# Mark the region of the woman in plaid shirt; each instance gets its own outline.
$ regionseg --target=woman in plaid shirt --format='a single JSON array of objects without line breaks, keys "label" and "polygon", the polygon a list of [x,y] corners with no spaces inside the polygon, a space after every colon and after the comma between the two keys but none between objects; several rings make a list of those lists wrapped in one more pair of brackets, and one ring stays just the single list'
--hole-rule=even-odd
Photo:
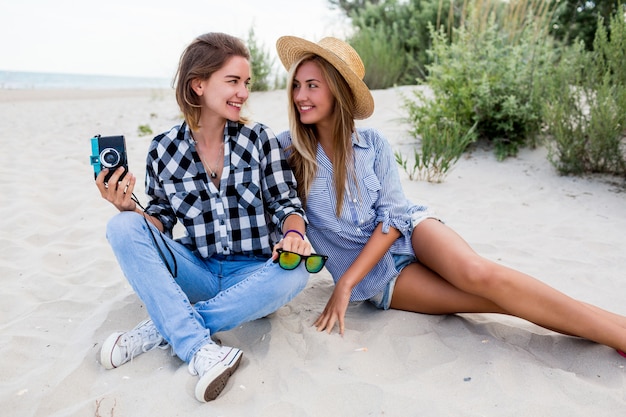
[{"label": "woman in plaid shirt", "polygon": [[[104,342],[101,351],[101,363],[108,369],[117,367],[146,351],[171,345],[174,352],[187,363],[191,374],[200,376],[194,395],[200,401],[210,401],[220,393],[242,358],[240,349],[215,344],[211,338],[215,332],[229,330],[241,324],[270,314],[288,302],[305,287],[309,275],[306,257],[311,254],[311,246],[305,238],[305,215],[297,195],[295,181],[273,132],[264,125],[247,121],[240,114],[249,94],[250,71],[249,52],[239,39],[220,33],[208,33],[197,38],[188,46],[181,57],[176,79],[176,98],[185,119],[183,123],[154,138],[149,147],[146,169],[146,192],[150,201],[144,211],[132,194],[137,178],[129,171],[119,183],[123,168],[113,173],[107,185],[104,181],[107,169],[98,176],[96,183],[103,197],[121,212],[108,222],[107,237],[126,277],[146,307],[150,317],[128,332],[115,332]],[[279,248],[299,261],[304,254],[305,262],[288,271],[276,262]],[[186,229],[183,237],[173,239],[172,230],[178,221]]]}]

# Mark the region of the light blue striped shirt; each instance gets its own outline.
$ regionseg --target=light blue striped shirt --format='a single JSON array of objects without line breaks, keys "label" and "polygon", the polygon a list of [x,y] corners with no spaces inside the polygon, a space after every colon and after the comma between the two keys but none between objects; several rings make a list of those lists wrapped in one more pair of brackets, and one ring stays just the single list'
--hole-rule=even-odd
[{"label": "light blue striped shirt", "polygon": [[[332,164],[318,143],[317,156],[318,170],[307,199],[306,214],[309,220],[307,235],[316,252],[329,256],[326,266],[336,283],[357,257],[379,223],[383,224],[383,232],[388,233],[390,226],[398,229],[402,234],[378,263],[352,291],[351,301],[359,301],[368,299],[381,292],[389,281],[398,275],[392,254],[414,255],[411,243],[412,222],[411,215],[416,212],[426,211],[427,207],[412,204],[405,196],[402,189],[397,166],[391,147],[386,139],[375,129],[358,129],[358,135],[352,137],[358,190],[352,182],[348,192],[344,193],[343,209],[340,217],[336,217],[335,210],[337,197],[334,188]],[[280,143],[288,155],[291,142],[290,132],[283,132],[277,136]]]}]

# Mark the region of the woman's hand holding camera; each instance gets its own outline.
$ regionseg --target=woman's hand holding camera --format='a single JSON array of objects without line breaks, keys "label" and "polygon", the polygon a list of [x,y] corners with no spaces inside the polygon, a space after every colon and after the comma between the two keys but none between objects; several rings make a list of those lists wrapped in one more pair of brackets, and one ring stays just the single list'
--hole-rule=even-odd
[{"label": "woman's hand holding camera", "polygon": [[136,181],[136,177],[128,171],[121,181],[119,180],[126,170],[121,166],[114,171],[109,180],[105,184],[104,180],[109,171],[108,169],[103,169],[98,175],[96,179],[96,184],[103,198],[111,203],[120,211],[135,211],[137,207],[136,203],[132,200],[132,195]]}]

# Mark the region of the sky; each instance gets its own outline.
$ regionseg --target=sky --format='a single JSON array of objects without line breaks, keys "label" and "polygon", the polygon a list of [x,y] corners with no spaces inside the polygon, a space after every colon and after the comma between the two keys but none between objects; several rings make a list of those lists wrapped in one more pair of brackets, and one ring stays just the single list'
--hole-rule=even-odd
[{"label": "sky", "polygon": [[317,41],[326,36],[345,38],[349,25],[341,12],[331,9],[328,0],[71,0],[0,0],[0,70],[172,78],[182,51],[198,35],[213,31],[224,32],[247,40],[249,29],[254,28],[257,44],[264,47],[275,58],[275,39],[286,34]]}]

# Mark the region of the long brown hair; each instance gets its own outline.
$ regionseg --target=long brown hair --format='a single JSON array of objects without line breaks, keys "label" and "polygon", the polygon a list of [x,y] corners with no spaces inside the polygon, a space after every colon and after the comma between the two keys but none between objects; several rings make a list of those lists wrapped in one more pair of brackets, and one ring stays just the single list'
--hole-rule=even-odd
[{"label": "long brown hair", "polygon": [[240,56],[250,61],[250,54],[244,43],[240,39],[224,33],[213,32],[198,36],[184,51],[180,58],[175,80],[176,99],[180,109],[187,123],[192,130],[198,130],[201,111],[200,98],[194,91],[191,83],[195,79],[205,80],[218,70],[233,56]]},{"label": "long brown hair", "polygon": [[315,54],[307,54],[294,64],[289,73],[288,89],[290,130],[292,141],[292,150],[288,159],[296,178],[298,194],[306,207],[308,194],[312,183],[318,169],[316,157],[318,140],[316,136],[316,126],[303,124],[300,120],[298,109],[293,99],[293,87],[296,70],[305,62],[310,61],[318,65],[325,79],[334,98],[334,104],[332,113],[333,123],[334,153],[333,157],[334,185],[337,197],[336,208],[337,217],[341,213],[346,184],[349,176],[354,174],[352,139],[352,133],[356,134],[353,109],[354,109],[354,98],[348,84],[338,71],[326,60]]}]

